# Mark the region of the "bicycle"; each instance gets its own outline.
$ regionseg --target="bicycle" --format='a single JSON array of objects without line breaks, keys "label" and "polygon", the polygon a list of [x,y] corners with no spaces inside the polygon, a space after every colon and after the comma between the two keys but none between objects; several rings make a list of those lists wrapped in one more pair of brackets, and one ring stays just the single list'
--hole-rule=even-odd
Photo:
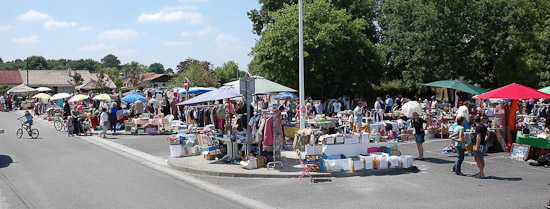
[{"label": "bicycle", "polygon": [[67,130],[67,121],[61,118],[62,117],[56,117],[58,118],[54,120],[54,128],[58,131]]},{"label": "bicycle", "polygon": [[27,132],[31,138],[35,139],[39,136],[39,132],[38,130],[33,128],[33,129],[30,128],[30,124],[31,126],[32,124],[25,123],[25,120],[20,120],[21,122],[21,128],[18,129],[16,133],[16,135],[19,139],[20,138],[23,136],[23,130],[27,131]]}]

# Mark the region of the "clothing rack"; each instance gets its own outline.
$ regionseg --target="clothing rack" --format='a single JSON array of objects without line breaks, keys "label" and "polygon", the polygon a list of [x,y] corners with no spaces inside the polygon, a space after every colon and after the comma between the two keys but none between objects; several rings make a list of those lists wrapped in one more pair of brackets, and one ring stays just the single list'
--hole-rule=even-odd
[{"label": "clothing rack", "polygon": [[[267,163],[267,169],[269,169],[271,167],[275,168],[278,163],[282,169],[283,165],[283,164],[281,160],[281,149],[274,149],[277,147],[283,148],[285,143],[285,140],[283,135],[283,144],[279,144],[282,143],[278,140],[273,140],[273,162],[271,162]],[[275,113],[270,111],[264,110],[262,110],[258,113],[260,113],[260,117],[267,114],[268,115],[272,116],[270,117],[275,117]],[[262,148],[260,147],[259,147],[260,149]]]}]

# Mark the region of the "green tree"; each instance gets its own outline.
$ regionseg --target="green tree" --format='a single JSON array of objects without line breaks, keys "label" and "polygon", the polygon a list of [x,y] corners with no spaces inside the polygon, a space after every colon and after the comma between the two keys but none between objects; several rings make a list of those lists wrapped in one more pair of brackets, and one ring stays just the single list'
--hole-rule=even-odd
[{"label": "green tree", "polygon": [[[305,88],[306,94],[316,98],[338,97],[344,94],[350,95],[363,94],[370,90],[372,84],[377,84],[382,73],[380,59],[375,47],[362,32],[367,24],[363,19],[354,19],[344,10],[338,10],[332,7],[328,1],[321,0],[305,4],[303,9],[304,25],[304,62]],[[298,83],[298,5],[286,6],[273,14],[273,23],[269,24],[252,50],[253,61],[249,65],[249,72],[260,75],[279,83],[297,89]]]},{"label": "green tree", "polygon": [[237,64],[233,61],[229,61],[222,64],[224,65],[220,67],[216,67],[214,70],[216,74],[217,77],[222,85],[228,82],[230,82],[236,80],[240,77],[244,77],[246,73],[247,72],[241,71],[240,71]]},{"label": "green tree", "polygon": [[41,56],[32,56],[26,59],[27,63],[25,63],[25,68],[23,69],[32,69],[30,70],[39,69],[49,69],[48,66],[48,64],[45,58]]},{"label": "green tree", "polygon": [[81,74],[75,71],[71,77],[72,77],[70,81],[68,82],[72,85],[76,87],[77,86],[83,85],[82,84],[84,80],[81,75]]},{"label": "green tree", "polygon": [[[343,9],[355,19],[362,19],[366,21],[362,32],[374,43],[378,42],[376,27],[374,23],[377,17],[377,9],[378,1],[368,0],[331,0],[330,3],[333,8],[338,9]],[[249,11],[247,14],[253,25],[253,33],[259,35],[266,29],[268,25],[274,22],[273,15],[278,10],[284,8],[284,5],[289,5],[298,4],[298,0],[258,0],[262,7],[259,11],[255,9]],[[306,0],[306,2],[310,3],[314,0]]]},{"label": "green tree", "polygon": [[180,73],[175,77],[171,80],[173,87],[183,87],[185,78],[189,78],[190,86],[209,87],[217,86],[218,81],[214,71],[207,69],[202,65],[198,63],[190,63],[185,71]]},{"label": "green tree", "polygon": [[115,85],[118,91],[123,85],[123,83],[121,79],[120,78],[120,71],[115,67],[109,67],[111,68],[106,68],[104,69],[106,73],[111,80]]},{"label": "green tree", "polygon": [[102,57],[101,62],[103,66],[103,67],[108,68],[115,67],[119,68],[121,64],[120,60],[116,56],[112,54],[107,54],[103,59]]},{"label": "green tree", "polygon": [[108,89],[110,80],[109,77],[109,76],[105,68],[101,68],[96,75],[97,79],[96,82],[97,88],[102,89],[100,90],[107,89]]},{"label": "green tree", "polygon": [[142,81],[144,76],[141,74],[147,71],[146,66],[142,65],[135,61],[133,61],[123,66],[123,73],[126,77],[131,85],[134,87],[138,86]]},{"label": "green tree", "polygon": [[164,74],[165,70],[163,65],[160,63],[154,63],[150,65],[148,70],[150,71],[148,72],[153,72],[159,74]]},{"label": "green tree", "polygon": [[208,70],[212,70],[212,65],[210,62],[206,61],[200,61],[195,59],[189,58],[186,59],[186,60],[179,63],[177,67],[178,74],[179,73],[184,72],[188,70],[190,67],[190,66],[195,64],[198,65],[202,66],[204,69]]},{"label": "green tree", "polygon": [[68,65],[73,69],[78,70],[87,70],[91,72],[95,72],[99,70],[100,63],[92,59],[80,59],[78,60],[71,60]]},{"label": "green tree", "polygon": [[167,70],[166,68],[165,74],[170,75],[174,74],[174,72],[172,68],[168,68]]}]

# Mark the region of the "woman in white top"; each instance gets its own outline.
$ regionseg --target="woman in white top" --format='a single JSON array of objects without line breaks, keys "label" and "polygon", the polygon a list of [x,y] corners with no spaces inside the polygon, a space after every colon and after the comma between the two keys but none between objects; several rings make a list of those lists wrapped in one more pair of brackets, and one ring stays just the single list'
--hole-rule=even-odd
[{"label": "woman in white top", "polygon": [[100,123],[103,128],[102,132],[100,133],[100,137],[107,138],[106,136],[106,132],[109,126],[109,117],[106,111],[108,110],[106,108],[102,108],[102,111],[100,117]]}]

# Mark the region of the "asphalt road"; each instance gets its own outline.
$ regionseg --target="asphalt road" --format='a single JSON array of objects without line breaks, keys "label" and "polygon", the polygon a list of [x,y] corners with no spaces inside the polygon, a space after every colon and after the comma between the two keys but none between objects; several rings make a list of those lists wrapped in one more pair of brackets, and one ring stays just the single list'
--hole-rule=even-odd
[{"label": "asphalt road", "polygon": [[173,208],[240,208],[244,207],[227,199],[221,198],[189,184],[174,177],[150,168],[138,162],[79,139],[67,137],[66,133],[56,131],[38,122],[33,126],[41,131],[39,139],[31,139],[25,135],[22,139],[15,138],[15,132],[19,125],[15,113],[0,113],[0,129],[5,129],[5,133],[0,135],[0,208]]},{"label": "asphalt road", "polygon": [[[486,179],[476,179],[472,177],[457,176],[450,172],[456,156],[452,154],[441,154],[440,150],[451,142],[448,140],[429,140],[425,145],[427,161],[414,161],[419,168],[421,172],[393,175],[317,179],[317,183],[311,183],[306,180],[290,179],[240,179],[197,176],[201,179],[226,188],[231,188],[239,194],[257,199],[280,208],[454,208],[487,208],[543,208],[550,199],[550,169],[530,166],[524,162],[514,161],[507,158],[505,153],[490,153],[487,157]],[[470,175],[479,172],[472,157],[468,156],[463,164],[463,172]],[[416,145],[412,143],[401,143],[399,147],[404,154],[417,156]]]},{"label": "asphalt road", "polygon": [[[126,158],[80,139],[66,137],[65,133],[57,132],[41,124],[36,125],[42,131],[40,139],[15,139],[14,134],[18,124],[14,114],[1,113],[0,129],[6,129],[6,133],[0,135],[0,208],[183,208],[198,207],[217,208],[243,208],[233,202],[190,185],[184,181],[145,166],[134,159]],[[278,208],[495,208],[543,208],[550,198],[550,169],[530,166],[526,163],[508,159],[505,153],[490,153],[487,157],[486,179],[481,180],[470,177],[457,176],[450,172],[456,154],[440,154],[440,149],[449,144],[450,140],[430,139],[425,143],[426,161],[414,161],[421,171],[413,173],[340,178],[316,179],[316,183],[294,179],[255,179],[197,176],[193,177],[235,194],[253,199]],[[116,135],[107,140],[165,159],[169,153],[165,136],[132,136]],[[472,156],[467,156],[463,165],[463,173],[473,174],[478,171]],[[417,156],[415,143],[401,143],[399,147],[403,154]]]}]

